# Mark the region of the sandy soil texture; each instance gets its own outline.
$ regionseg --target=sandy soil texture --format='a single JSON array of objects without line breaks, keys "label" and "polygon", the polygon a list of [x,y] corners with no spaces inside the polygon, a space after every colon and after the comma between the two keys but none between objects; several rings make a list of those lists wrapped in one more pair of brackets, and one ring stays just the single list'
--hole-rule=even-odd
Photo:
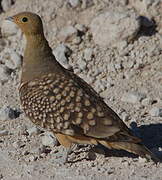
[{"label": "sandy soil texture", "polygon": [[72,67],[75,73],[86,80],[104,99],[107,104],[116,112],[138,137],[142,138],[144,144],[162,160],[162,1],[158,0],[152,0],[148,1],[142,0],[115,0],[33,0],[1,0],[0,13],[0,29],[1,33],[0,40],[0,180],[53,180],[72,180],[77,178],[77,180],[123,180],[162,180],[162,164],[154,164],[127,152],[123,151],[111,151],[99,146],[95,147],[87,145],[78,145],[74,150],[70,156],[71,163],[63,165],[61,159],[64,153],[64,148],[58,145],[54,137],[51,133],[36,127],[25,116],[21,109],[19,98],[18,89],[20,77],[23,52],[25,45],[25,40],[20,30],[13,24],[4,20],[6,17],[22,11],[29,11],[37,13],[42,17],[46,36],[58,61],[67,68]]}]

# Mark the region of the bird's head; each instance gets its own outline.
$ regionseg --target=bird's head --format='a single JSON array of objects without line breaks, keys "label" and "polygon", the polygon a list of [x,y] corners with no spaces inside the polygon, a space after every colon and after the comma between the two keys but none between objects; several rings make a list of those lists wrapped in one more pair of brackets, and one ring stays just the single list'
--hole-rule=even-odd
[{"label": "bird's head", "polygon": [[41,19],[38,15],[30,12],[23,12],[19,13],[13,16],[7,18],[5,19],[13,22],[17,24],[25,35],[31,35],[43,33],[43,27]]}]

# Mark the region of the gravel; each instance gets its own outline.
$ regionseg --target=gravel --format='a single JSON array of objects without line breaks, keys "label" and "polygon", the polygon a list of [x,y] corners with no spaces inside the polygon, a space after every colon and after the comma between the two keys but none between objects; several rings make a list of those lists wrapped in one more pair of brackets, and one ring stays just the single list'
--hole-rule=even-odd
[{"label": "gravel", "polygon": [[162,108],[154,107],[149,111],[149,114],[154,117],[162,117]]},{"label": "gravel", "polygon": [[[19,12],[29,10],[27,11],[37,12],[43,19],[45,34],[53,50],[58,61],[63,65],[72,66],[75,73],[81,77],[86,81],[102,96],[104,100],[114,111],[118,113],[123,120],[133,131],[137,135],[142,139],[144,144],[151,150],[156,153],[158,157],[162,157],[162,124],[161,109],[162,105],[161,90],[162,44],[161,32],[162,26],[162,2],[159,0],[141,0],[117,1],[79,0],[79,4],[74,5],[69,5],[70,0],[56,0],[52,1],[48,0],[31,1],[21,0],[12,0],[12,5],[8,10],[2,7],[0,11],[0,25],[1,29],[0,46],[0,157],[0,179],[7,180],[29,179],[34,180],[40,179],[55,180],[73,179],[88,180],[104,180],[108,179],[113,180],[129,180],[146,179],[153,180],[157,179],[161,180],[162,174],[161,170],[162,168],[162,163],[156,165],[151,162],[146,162],[144,158],[139,158],[126,152],[120,151],[108,150],[100,146],[79,145],[74,149],[70,155],[69,159],[73,163],[61,164],[61,159],[65,153],[64,148],[56,143],[53,134],[41,129],[37,129],[19,109],[21,109],[18,91],[21,70],[21,57],[23,53],[25,41],[21,32],[14,23],[4,20],[7,17]],[[10,116],[10,111],[19,112],[13,119]],[[7,4],[7,0],[2,1]]]},{"label": "gravel", "polygon": [[3,36],[7,37],[15,35],[18,31],[18,28],[14,23],[7,20],[4,20],[2,23],[1,27],[1,31],[2,35]]}]

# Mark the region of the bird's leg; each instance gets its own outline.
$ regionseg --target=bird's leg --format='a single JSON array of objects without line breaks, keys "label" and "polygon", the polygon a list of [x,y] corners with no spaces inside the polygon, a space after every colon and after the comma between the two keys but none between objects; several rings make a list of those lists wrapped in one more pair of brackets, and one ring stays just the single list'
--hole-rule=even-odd
[{"label": "bird's leg", "polygon": [[77,144],[71,143],[73,142],[69,140],[67,136],[59,133],[55,134],[55,135],[61,145],[65,147],[65,156],[64,154],[62,161],[63,159],[63,163],[67,163],[68,162],[68,158],[69,154],[71,154],[72,151],[76,145]]},{"label": "bird's leg", "polygon": [[77,145],[78,144],[71,144],[71,146],[67,148],[66,149],[66,154],[64,156],[64,163],[68,163],[68,156],[70,155]]}]

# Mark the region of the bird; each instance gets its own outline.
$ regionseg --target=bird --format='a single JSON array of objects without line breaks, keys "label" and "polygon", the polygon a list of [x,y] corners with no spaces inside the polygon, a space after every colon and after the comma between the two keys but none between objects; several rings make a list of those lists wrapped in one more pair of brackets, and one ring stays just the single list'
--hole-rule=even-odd
[{"label": "bird", "polygon": [[150,160],[152,159],[154,162],[158,162],[159,160],[146,146],[142,144],[142,140],[134,135],[133,133],[114,111],[105,103],[102,97],[85,81],[74,73],[74,72],[64,68],[56,59],[48,42],[45,37],[43,29],[43,25],[40,15],[30,12],[21,12],[5,19],[16,23],[26,38],[26,46],[24,52],[19,92],[21,105],[26,116],[37,126],[53,132],[59,143],[67,149],[67,153],[65,158],[65,162],[68,162],[68,154],[75,144],[79,144],[102,145],[110,149],[124,150]]}]

